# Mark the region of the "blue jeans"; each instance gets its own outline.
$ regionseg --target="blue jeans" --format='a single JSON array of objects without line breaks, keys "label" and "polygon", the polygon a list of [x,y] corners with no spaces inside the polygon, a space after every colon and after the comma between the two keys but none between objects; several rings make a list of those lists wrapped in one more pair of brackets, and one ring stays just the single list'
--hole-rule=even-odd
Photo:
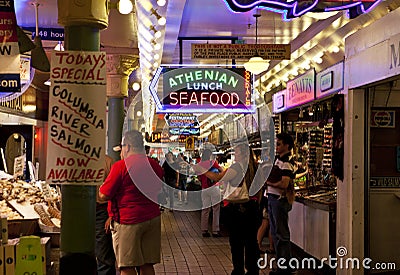
[{"label": "blue jeans", "polygon": [[106,234],[104,227],[105,223],[108,218],[107,208],[107,204],[103,205],[98,205],[96,208],[96,241],[95,252],[97,260],[97,267],[98,275],[115,275],[116,273],[115,261],[116,261],[114,252],[113,247],[111,233]]},{"label": "blue jeans", "polygon": [[288,224],[288,214],[292,207],[288,202],[287,198],[278,199],[278,196],[272,195],[268,195],[268,208],[270,223],[270,227],[271,233],[273,240],[276,253],[277,259],[283,258],[287,260],[282,264],[288,268],[289,268],[289,261],[291,257],[290,232]]}]

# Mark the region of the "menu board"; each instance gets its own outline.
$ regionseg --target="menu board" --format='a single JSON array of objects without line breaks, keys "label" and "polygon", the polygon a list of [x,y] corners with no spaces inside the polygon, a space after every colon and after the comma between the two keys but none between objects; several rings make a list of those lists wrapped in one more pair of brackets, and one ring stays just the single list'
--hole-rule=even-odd
[{"label": "menu board", "polygon": [[51,59],[51,86],[49,96],[48,150],[47,161],[46,182],[57,184],[95,185],[103,182],[104,172],[105,139],[106,133],[105,125],[106,117],[106,52],[65,51],[61,52],[53,51]]}]

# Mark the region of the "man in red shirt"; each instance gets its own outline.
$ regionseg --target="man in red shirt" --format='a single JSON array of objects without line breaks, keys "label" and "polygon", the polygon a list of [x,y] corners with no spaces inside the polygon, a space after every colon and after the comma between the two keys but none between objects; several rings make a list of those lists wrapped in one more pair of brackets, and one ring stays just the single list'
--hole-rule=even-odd
[{"label": "man in red shirt", "polygon": [[154,269],[153,265],[160,262],[161,236],[161,223],[159,206],[157,203],[157,196],[161,189],[163,171],[160,165],[154,160],[147,157],[145,153],[142,133],[135,130],[125,132],[122,140],[121,149],[121,160],[115,163],[112,167],[109,175],[100,188],[99,196],[103,200],[109,200],[109,214],[112,219],[111,226],[114,250],[116,255],[117,264],[120,269],[121,275],[136,274],[135,267],[140,266],[140,275],[154,274]]}]

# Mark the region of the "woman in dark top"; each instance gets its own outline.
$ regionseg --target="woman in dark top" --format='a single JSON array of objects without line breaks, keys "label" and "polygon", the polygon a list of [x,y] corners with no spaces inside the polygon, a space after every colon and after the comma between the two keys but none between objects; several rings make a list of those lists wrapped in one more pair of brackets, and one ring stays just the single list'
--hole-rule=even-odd
[{"label": "woman in dark top", "polygon": [[[231,249],[233,268],[232,275],[252,275],[259,274],[259,268],[257,264],[259,256],[257,237],[257,232],[260,225],[259,207],[258,202],[259,194],[250,197],[250,201],[243,203],[229,203],[226,207],[228,219],[229,240]],[[244,179],[249,191],[255,176],[257,167],[253,151],[247,144],[240,144],[234,147],[235,153],[235,163],[221,173],[216,173],[209,171],[205,171],[198,166],[193,169],[198,173],[203,173],[212,180],[229,182],[233,186],[238,186]]]}]

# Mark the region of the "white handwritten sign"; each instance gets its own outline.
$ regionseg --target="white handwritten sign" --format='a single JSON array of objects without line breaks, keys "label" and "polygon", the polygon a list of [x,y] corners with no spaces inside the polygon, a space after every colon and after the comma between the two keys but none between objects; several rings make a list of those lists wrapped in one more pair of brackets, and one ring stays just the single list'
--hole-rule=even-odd
[{"label": "white handwritten sign", "polygon": [[103,160],[105,151],[106,85],[106,56],[104,52],[89,52],[66,51],[62,52],[53,52],[51,60],[51,84],[49,99],[49,119],[46,181],[56,184],[70,184],[95,185],[102,182],[104,174]]}]

